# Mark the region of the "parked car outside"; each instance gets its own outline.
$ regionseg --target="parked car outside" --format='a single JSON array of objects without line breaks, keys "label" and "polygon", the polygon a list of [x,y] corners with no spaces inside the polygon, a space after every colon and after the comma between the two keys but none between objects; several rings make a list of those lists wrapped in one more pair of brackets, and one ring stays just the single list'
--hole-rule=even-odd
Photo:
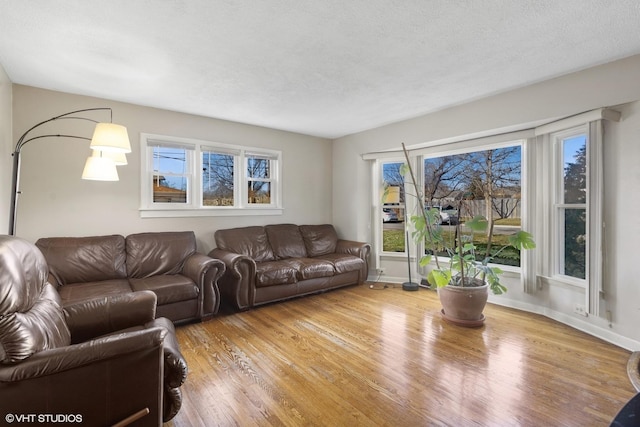
[{"label": "parked car outside", "polygon": [[395,222],[399,222],[398,216],[394,210],[389,208],[383,208],[383,223]]},{"label": "parked car outside", "polygon": [[436,206],[426,207],[427,210],[433,209],[437,209],[439,211],[440,219],[440,224],[456,225],[458,222],[458,212],[453,206],[449,205],[444,207],[440,206]]}]

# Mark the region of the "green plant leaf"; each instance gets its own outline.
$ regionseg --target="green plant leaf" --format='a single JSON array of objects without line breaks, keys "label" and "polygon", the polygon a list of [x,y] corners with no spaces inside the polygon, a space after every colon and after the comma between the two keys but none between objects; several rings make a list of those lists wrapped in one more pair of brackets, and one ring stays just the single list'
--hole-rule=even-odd
[{"label": "green plant leaf", "polygon": [[421,267],[425,267],[426,266],[431,262],[432,256],[433,255],[425,255],[420,259],[419,264]]},{"label": "green plant leaf", "polygon": [[400,167],[399,172],[400,174],[404,176],[408,174],[410,171],[408,164],[405,163]]},{"label": "green plant leaf", "polygon": [[440,214],[438,210],[436,209],[425,209],[425,215],[429,224],[429,225],[434,226],[439,225],[440,219]]},{"label": "green plant leaf", "polygon": [[467,243],[463,245],[463,252],[469,253],[473,253],[475,250],[475,245],[472,243]]},{"label": "green plant leaf", "polygon": [[516,248],[521,250],[524,249],[532,249],[536,247],[535,241],[533,240],[533,236],[529,233],[525,231],[519,231],[513,235],[509,236],[508,240],[511,245]]},{"label": "green plant leaf", "polygon": [[488,226],[488,220],[484,217],[480,215],[476,215],[478,216],[474,216],[471,220],[465,222],[464,225],[472,230],[472,231],[477,232],[482,232],[487,230]]},{"label": "green plant leaf", "polygon": [[451,270],[442,270],[434,269],[430,271],[427,277],[428,283],[434,286],[443,287],[450,283],[451,279]]}]

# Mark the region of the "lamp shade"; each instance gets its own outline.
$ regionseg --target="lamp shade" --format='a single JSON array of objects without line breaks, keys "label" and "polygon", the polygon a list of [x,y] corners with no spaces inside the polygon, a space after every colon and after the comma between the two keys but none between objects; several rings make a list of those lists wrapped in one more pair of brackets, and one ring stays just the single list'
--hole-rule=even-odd
[{"label": "lamp shade", "polygon": [[90,146],[91,149],[104,151],[114,152],[131,153],[131,148],[126,127],[111,123],[97,123],[93,135]]},{"label": "lamp shade", "polygon": [[106,157],[96,156],[93,155],[87,158],[81,179],[89,180],[110,181],[118,181],[119,179],[115,163],[112,159]]},{"label": "lamp shade", "polygon": [[96,150],[92,150],[93,152],[92,157],[105,157],[110,159],[114,162],[116,166],[123,166],[129,164],[125,153],[123,152],[104,151]]}]

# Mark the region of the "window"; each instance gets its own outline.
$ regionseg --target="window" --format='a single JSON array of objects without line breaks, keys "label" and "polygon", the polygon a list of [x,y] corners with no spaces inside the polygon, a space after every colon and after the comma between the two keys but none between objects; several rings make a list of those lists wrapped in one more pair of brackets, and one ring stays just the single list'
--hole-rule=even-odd
[{"label": "window", "polygon": [[381,169],[382,183],[381,188],[383,193],[381,211],[380,215],[382,219],[380,226],[382,227],[382,252],[400,253],[404,253],[406,249],[404,221],[405,221],[405,205],[404,178],[400,171],[404,162],[380,162]]},{"label": "window", "polygon": [[236,184],[234,171],[237,169],[237,163],[238,153],[214,148],[203,147],[202,154],[202,206],[219,206],[234,207],[236,198],[235,193]]},{"label": "window", "polygon": [[621,115],[613,110],[597,109],[536,128],[538,137],[536,153],[537,171],[536,193],[545,197],[538,197],[536,213],[539,217],[538,225],[543,232],[541,237],[539,275],[543,282],[574,286],[585,289],[585,302],[587,313],[598,316],[601,309],[601,297],[604,291],[602,278],[603,262],[602,245],[603,241],[604,135],[604,124],[618,121]]},{"label": "window", "polygon": [[193,180],[192,169],[192,147],[171,146],[160,143],[156,143],[149,146],[151,156],[150,178],[152,182],[153,204],[170,204],[174,203],[183,204],[191,203],[187,196]]},{"label": "window", "polygon": [[[520,230],[521,226],[521,185],[522,141],[514,141],[479,151],[468,151],[457,154],[443,155],[435,157],[425,156],[423,165],[424,209],[437,209],[439,221],[443,229],[443,237],[449,247],[454,247],[456,225],[477,216],[482,216],[494,225],[491,240],[490,254],[492,263],[520,267],[520,251],[508,246],[508,236]],[[489,230],[485,233],[477,233],[473,235],[473,240],[479,260],[485,258],[489,239]],[[446,252],[441,252],[439,256],[447,256]]]},{"label": "window", "polygon": [[245,157],[246,161],[247,196],[246,203],[250,205],[270,205],[272,202],[272,185],[273,179],[272,175],[274,168],[275,157],[257,153],[247,153]]},{"label": "window", "polygon": [[281,152],[268,150],[156,135],[141,134],[142,180],[141,216],[157,217],[221,215],[274,214],[281,213],[281,181],[280,176]]},{"label": "window", "polygon": [[555,165],[555,172],[557,177],[554,201],[554,235],[558,237],[555,243],[556,263],[554,270],[556,274],[584,280],[587,276],[588,212],[587,208],[588,204],[589,178],[587,163],[588,132],[586,126],[559,133],[553,134],[552,138],[556,160]]}]

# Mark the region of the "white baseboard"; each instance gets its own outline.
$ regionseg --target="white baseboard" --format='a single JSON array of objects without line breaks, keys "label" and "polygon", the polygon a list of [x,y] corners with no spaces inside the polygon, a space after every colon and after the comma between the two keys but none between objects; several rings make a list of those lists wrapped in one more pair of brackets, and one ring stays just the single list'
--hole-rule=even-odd
[{"label": "white baseboard", "polygon": [[[549,308],[514,300],[510,300],[501,298],[493,301],[490,296],[490,303],[529,312],[539,314],[603,340],[630,351],[640,351],[640,342],[623,336],[612,331],[608,328],[606,320],[598,318],[591,317],[592,321],[583,320],[574,315],[556,311]],[[602,323],[597,324],[593,322]]]}]

